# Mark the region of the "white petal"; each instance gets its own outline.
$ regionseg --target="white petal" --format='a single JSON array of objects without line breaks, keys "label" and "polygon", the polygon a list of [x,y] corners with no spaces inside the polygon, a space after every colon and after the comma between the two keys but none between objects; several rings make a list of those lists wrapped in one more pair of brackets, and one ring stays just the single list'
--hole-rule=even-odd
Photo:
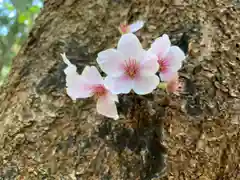
[{"label": "white petal", "polygon": [[169,66],[170,71],[177,71],[181,68],[182,64],[182,62],[185,58],[184,52],[178,47],[177,46],[174,46],[170,47],[169,51],[166,56],[165,59],[166,60],[169,62],[170,68]]},{"label": "white petal", "polygon": [[104,81],[104,84],[106,88],[114,94],[118,94],[122,93],[125,94],[129,93],[133,86],[133,84],[132,80],[125,76],[115,77],[107,76]]},{"label": "white petal", "polygon": [[[66,53],[62,54],[61,55],[63,59],[63,60],[67,66],[64,70],[64,72],[66,76],[66,80],[67,92],[69,92],[69,95],[72,96],[73,96],[73,99],[76,96],[74,92],[74,86],[81,86],[78,84],[81,84],[82,80],[81,76],[76,72],[77,69],[75,65],[71,64],[71,63],[67,58],[65,54]],[[70,90],[69,88],[70,86]]]},{"label": "white petal", "polygon": [[101,75],[95,66],[86,66],[83,71],[82,74],[83,78],[87,81],[88,84],[103,84],[103,79]]},{"label": "white petal", "polygon": [[158,59],[156,55],[151,53],[150,51],[145,51],[145,56],[143,61],[141,61],[140,68],[141,75],[154,75],[159,69],[159,65],[157,61]]},{"label": "white petal", "polygon": [[141,76],[135,80],[134,79],[134,84],[133,89],[135,93],[142,95],[150,93],[158,86],[159,82],[159,77],[157,75],[153,75],[151,76]]},{"label": "white petal", "polygon": [[[96,76],[96,72],[95,74],[92,72],[95,72],[94,68],[97,69],[94,67],[90,67],[88,66],[84,68],[83,74],[88,75],[85,77],[84,77],[80,75],[76,72],[77,69],[75,65],[71,64],[70,60],[69,62],[64,52],[64,54],[61,54],[62,57],[64,61],[67,65],[67,67],[64,71],[64,72],[66,75],[66,90],[68,95],[74,100],[75,100],[78,98],[86,98],[92,96],[93,94],[91,86],[90,87],[89,82],[92,82],[92,78],[93,79],[97,80]],[[91,80],[87,80],[90,78],[86,78],[89,75]],[[92,73],[91,75],[89,74]]]},{"label": "white petal", "polygon": [[68,95],[74,100],[76,100],[78,98],[84,98],[91,97],[93,94],[91,86],[87,85],[85,79],[81,76],[79,75],[71,78],[67,84],[67,86],[66,90]]},{"label": "white petal", "polygon": [[98,56],[97,61],[99,65],[103,72],[104,72],[109,75],[114,76],[119,76],[123,74],[123,67],[122,69],[124,62],[124,58],[122,54],[115,49],[109,49],[104,51],[103,51],[99,53],[98,52]]},{"label": "white petal", "polygon": [[75,85],[74,84],[79,81],[80,78],[81,80],[81,76],[75,72],[71,73],[68,72],[68,74],[66,74],[66,84],[67,88],[69,86]]},{"label": "white petal", "polygon": [[169,39],[168,35],[164,34],[164,35],[156,39],[151,46],[150,51],[151,51],[161,58],[164,58],[167,53],[168,52],[171,45],[171,43]]},{"label": "white petal", "polygon": [[143,56],[143,51],[142,46],[136,35],[132,34],[133,33],[130,33],[122,35],[118,43],[117,49],[124,55],[125,60],[128,60],[129,58],[133,58],[137,60],[138,62]]},{"label": "white petal", "polygon": [[71,63],[67,58],[65,53],[61,54],[63,53],[59,54],[62,56],[64,63],[68,65],[73,65]]},{"label": "white petal", "polygon": [[67,58],[65,53],[61,54],[62,57],[64,62],[67,66],[64,70],[64,74],[65,72],[66,76],[77,75],[78,73],[77,74],[77,70],[76,66],[71,63]]},{"label": "white petal", "polygon": [[134,33],[135,32],[141,29],[144,25],[144,21],[139,21],[141,20],[134,22],[133,24],[129,25],[130,32]]},{"label": "white petal", "polygon": [[118,97],[116,94],[113,94],[109,91],[107,95],[109,99],[113,100],[111,101],[119,102]]},{"label": "white petal", "polygon": [[116,120],[119,118],[115,102],[108,98],[109,97],[103,96],[99,98],[97,102],[97,112],[101,114],[110,118],[112,118]]},{"label": "white petal", "polygon": [[166,72],[158,74],[160,75],[160,80],[165,82],[171,80],[173,76],[176,72],[177,71],[168,71]]}]

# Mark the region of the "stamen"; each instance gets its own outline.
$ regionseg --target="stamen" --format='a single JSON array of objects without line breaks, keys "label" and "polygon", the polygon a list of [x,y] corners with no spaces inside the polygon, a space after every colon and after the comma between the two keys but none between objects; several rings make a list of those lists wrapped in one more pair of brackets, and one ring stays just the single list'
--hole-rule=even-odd
[{"label": "stamen", "polygon": [[159,68],[159,72],[162,72],[163,73],[167,71],[168,69],[168,62],[166,60],[162,59],[159,57],[158,58]]},{"label": "stamen", "polygon": [[97,97],[95,98],[99,98],[101,96],[105,96],[107,92],[106,88],[102,85],[95,85],[94,87],[93,85],[93,89],[94,95]]},{"label": "stamen", "polygon": [[137,74],[138,76],[139,71],[140,67],[139,69],[139,65],[136,60],[137,59],[130,59],[126,61],[125,60],[124,71],[125,69],[125,74],[132,79],[136,77]]}]

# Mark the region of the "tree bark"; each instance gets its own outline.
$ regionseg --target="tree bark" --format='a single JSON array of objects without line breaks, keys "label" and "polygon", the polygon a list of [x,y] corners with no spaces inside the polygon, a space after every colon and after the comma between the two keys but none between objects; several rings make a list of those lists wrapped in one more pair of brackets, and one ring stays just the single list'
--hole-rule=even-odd
[{"label": "tree bark", "polygon": [[[195,1],[167,0],[78,0],[46,0],[34,27],[30,33],[28,39],[14,60],[8,83],[0,90],[0,179],[63,179],[99,179],[103,180],[150,179],[199,179],[203,180],[240,179],[240,136],[239,132],[240,114],[240,74],[239,48],[240,20],[240,13],[237,2],[228,0],[216,1],[201,0]],[[185,91],[179,96],[169,95],[158,89],[151,95],[139,97],[133,94],[120,96],[120,102],[117,107],[121,117],[120,121],[113,121],[97,114],[95,108],[95,103],[92,99],[73,102],[65,93],[65,76],[62,70],[66,67],[59,54],[65,52],[72,63],[77,65],[79,73],[86,64],[96,64],[96,55],[99,51],[115,46],[120,36],[117,27],[123,21],[131,22],[140,19],[146,20],[146,27],[140,31],[140,38],[145,48],[156,38],[165,33],[169,34],[172,42],[178,45],[189,55],[180,72],[181,79],[185,84]]]}]

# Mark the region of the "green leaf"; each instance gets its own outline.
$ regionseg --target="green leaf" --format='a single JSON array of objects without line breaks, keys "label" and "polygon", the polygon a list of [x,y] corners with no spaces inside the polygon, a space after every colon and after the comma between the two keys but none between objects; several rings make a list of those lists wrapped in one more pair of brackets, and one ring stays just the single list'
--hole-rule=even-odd
[{"label": "green leaf", "polygon": [[18,17],[18,21],[21,25],[22,24],[26,21],[25,20],[29,19],[28,18],[25,13],[21,13]]},{"label": "green leaf", "polygon": [[36,14],[34,13],[39,13],[40,9],[40,7],[38,6],[33,6],[29,8],[29,10],[30,12]]},{"label": "green leaf", "polygon": [[0,23],[1,25],[5,25],[9,24],[10,19],[6,16],[0,16]]},{"label": "green leaf", "polygon": [[[0,26],[6,29],[7,27],[7,34],[0,34],[0,86],[4,79],[7,79],[7,74],[9,70],[7,67],[11,68],[11,63],[12,59],[17,53],[22,44],[27,38],[29,30],[32,26],[34,22],[36,16],[40,11],[40,7],[32,5],[33,0],[3,0],[2,6],[0,8],[1,13],[2,11],[8,13],[7,15],[2,14],[1,16],[0,14]],[[9,13],[16,11],[13,16],[8,17]],[[6,69],[2,69],[4,65]],[[44,0],[40,0],[41,2]]]},{"label": "green leaf", "polygon": [[6,3],[3,3],[3,5],[6,9],[7,8],[8,11],[12,11],[16,9],[15,8],[12,4],[8,3],[4,2]]},{"label": "green leaf", "polygon": [[12,3],[19,13],[20,12],[25,11],[27,8],[27,6],[32,4],[32,0],[11,0]]}]

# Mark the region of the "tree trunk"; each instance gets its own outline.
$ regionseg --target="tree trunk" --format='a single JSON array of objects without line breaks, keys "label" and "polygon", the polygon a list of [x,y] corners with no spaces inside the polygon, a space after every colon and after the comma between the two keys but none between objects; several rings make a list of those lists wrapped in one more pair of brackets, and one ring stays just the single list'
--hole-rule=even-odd
[{"label": "tree trunk", "polygon": [[[240,74],[239,48],[240,26],[240,12],[237,2],[226,0],[200,0],[196,1],[178,0],[82,0],[46,0],[42,11],[36,21],[35,26],[30,33],[27,41],[14,60],[8,83],[1,89],[0,98],[0,179],[22,179],[26,180],[43,179],[59,179],[63,180],[74,179],[128,180],[168,179],[172,180],[185,179],[193,180],[198,179],[205,180],[240,179],[240,135],[239,131],[240,115]],[[86,64],[96,64],[96,55],[99,51],[115,46],[120,36],[117,28],[119,24],[125,20],[130,22],[140,19],[146,20],[145,28],[141,30],[140,37],[144,47],[148,47],[153,39],[165,33],[169,34],[172,42],[188,52],[188,57],[180,73],[181,79],[185,84],[185,91],[179,96],[172,95],[168,96],[161,90],[155,91],[153,95],[139,97],[133,94],[120,96],[120,102],[117,107],[121,117],[120,121],[114,121],[97,114],[95,108],[95,103],[92,99],[73,102],[65,93],[65,76],[62,70],[66,67],[59,54],[65,52],[72,63],[77,65],[79,73]]]}]

